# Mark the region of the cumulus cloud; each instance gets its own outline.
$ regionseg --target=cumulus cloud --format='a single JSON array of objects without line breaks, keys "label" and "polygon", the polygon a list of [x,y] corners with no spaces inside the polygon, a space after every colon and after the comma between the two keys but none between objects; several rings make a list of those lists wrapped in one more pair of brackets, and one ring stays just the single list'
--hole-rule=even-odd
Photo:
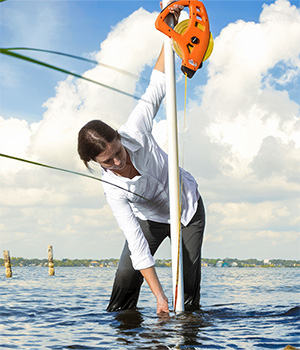
[{"label": "cumulus cloud", "polygon": [[[299,182],[299,102],[294,100],[287,89],[297,89],[299,70],[300,12],[286,0],[277,0],[273,4],[264,5],[258,23],[240,20],[230,24],[215,38],[215,49],[207,63],[208,77],[206,84],[195,88],[197,98],[188,102],[186,131],[179,136],[185,145],[184,165],[197,179],[206,204],[208,218],[204,256],[235,256],[239,254],[261,258],[268,256],[288,258],[288,254],[297,257],[297,197]],[[14,247],[14,254],[32,256],[45,255],[36,253],[50,242],[56,246],[56,256],[85,257],[91,254],[95,257],[118,256],[123,242],[122,236],[105,201],[100,183],[86,179],[0,158],[1,186],[1,244]],[[85,171],[77,155],[76,146],[78,130],[90,119],[102,119],[117,129],[124,122],[137,101],[112,91],[71,77],[57,84],[55,96],[44,103],[46,111],[39,123],[32,124],[5,116],[0,119],[0,146],[1,152],[79,171]],[[160,49],[162,37],[152,26],[156,16],[141,8],[115,26],[94,56],[99,61],[140,75],[146,66],[152,65]],[[99,65],[83,74],[88,77],[132,94],[136,92],[137,85],[135,80],[116,71],[109,70]],[[162,147],[166,149],[166,120],[155,122],[154,133]],[[15,244],[22,239],[22,245]]]},{"label": "cumulus cloud", "polygon": [[[99,256],[115,256],[119,255],[123,239],[106,203],[100,183],[68,174],[53,171],[1,158],[1,194],[0,203],[2,210],[1,244],[8,246],[20,236],[25,236],[20,254],[37,255],[41,245],[46,245],[49,240],[65,247],[65,252],[70,256],[88,255],[90,251],[98,252]],[[0,146],[2,153],[87,173],[77,154],[77,135],[80,128],[88,121],[94,119],[101,119],[117,128],[126,120],[136,101],[130,98],[99,86],[70,77],[58,83],[55,96],[44,103],[46,110],[40,122],[30,125],[24,120],[1,117],[0,122]],[[101,46],[99,53],[95,55],[98,61],[139,75],[146,65],[152,65],[160,50],[162,38],[155,30],[153,25],[156,15],[148,12],[141,8],[115,26]],[[130,77],[100,65],[84,73],[85,76],[134,95],[137,81]],[[67,244],[71,237],[75,241],[73,250]],[[15,232],[11,235],[5,235],[6,231]],[[78,253],[78,246],[85,248]],[[141,43],[137,49],[136,40]],[[96,170],[95,176],[99,176],[100,172]],[[146,50],[150,44],[152,51]],[[111,246],[107,253],[107,244]],[[144,28],[137,32],[136,28]],[[12,220],[16,215],[17,219]],[[121,46],[122,58],[120,54]]]},{"label": "cumulus cloud", "polygon": [[284,143],[294,140],[299,147],[296,130],[299,119],[299,104],[289,98],[288,92],[283,90],[283,86],[279,89],[270,84],[270,78],[278,64],[288,66],[290,76],[299,75],[299,63],[300,47],[296,44],[300,39],[299,23],[300,19],[299,9],[283,0],[279,0],[269,6],[265,4],[258,23],[238,21],[227,26],[216,39],[214,52],[209,61],[209,79],[207,84],[203,89],[203,104],[197,112],[203,117],[209,119],[206,131],[209,136],[216,144],[229,146],[229,153],[222,156],[222,162],[226,164],[230,175],[235,176],[244,176],[250,172],[249,164],[258,153],[266,137],[272,136],[280,138]]},{"label": "cumulus cloud", "polygon": [[[190,143],[189,149],[194,149],[186,157],[187,166],[197,175],[200,188],[207,203],[208,220],[205,250],[224,256],[224,251],[221,247],[238,256],[241,246],[243,251],[248,251],[249,255],[262,257],[266,254],[289,257],[293,253],[295,257],[299,252],[299,237],[296,233],[298,229],[299,206],[297,200],[299,193],[299,101],[293,99],[286,87],[299,92],[299,68],[300,46],[295,43],[300,41],[300,13],[298,8],[283,0],[278,0],[274,4],[264,5],[259,21],[255,23],[240,20],[227,26],[215,40],[214,51],[208,62],[208,80],[206,85],[197,89],[201,104],[196,100],[190,102],[188,115],[189,127],[186,137]],[[295,245],[284,253],[286,234],[282,232],[287,227],[291,229],[290,241]],[[257,250],[257,242],[261,240],[266,246],[276,238],[277,245],[272,244],[273,250]],[[272,232],[272,235],[262,235],[261,232]]]}]

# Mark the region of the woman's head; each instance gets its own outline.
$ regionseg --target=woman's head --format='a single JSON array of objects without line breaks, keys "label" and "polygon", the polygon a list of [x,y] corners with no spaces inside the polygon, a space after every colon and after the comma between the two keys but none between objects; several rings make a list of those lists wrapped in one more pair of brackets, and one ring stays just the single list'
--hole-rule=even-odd
[{"label": "woman's head", "polygon": [[109,144],[116,140],[120,140],[120,136],[118,132],[105,123],[100,120],[94,120],[89,122],[79,131],[78,138],[78,152],[80,157],[83,161],[86,167],[90,169],[88,162],[95,159],[99,154],[104,152]]}]

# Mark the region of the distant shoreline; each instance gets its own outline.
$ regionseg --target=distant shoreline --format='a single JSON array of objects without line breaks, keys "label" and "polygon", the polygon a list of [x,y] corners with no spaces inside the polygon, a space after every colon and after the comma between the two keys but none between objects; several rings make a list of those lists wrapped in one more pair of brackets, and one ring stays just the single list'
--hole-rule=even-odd
[{"label": "distant shoreline", "polygon": [[[282,267],[300,267],[300,260],[267,259],[262,260],[252,259],[241,260],[234,258],[227,258],[223,259],[219,258],[215,259],[207,258],[202,258],[202,267],[220,267],[224,268],[229,267],[233,268],[240,267],[259,267],[263,268]],[[69,259],[56,260],[54,258],[54,267],[94,267],[99,268],[104,267],[117,267],[120,259]],[[48,266],[48,259],[39,259],[35,258],[31,259],[18,257],[11,257],[11,263],[12,267],[29,267],[33,266],[42,267]],[[172,267],[171,259],[156,259],[155,267]],[[0,259],[0,266],[4,266],[4,259]]]}]

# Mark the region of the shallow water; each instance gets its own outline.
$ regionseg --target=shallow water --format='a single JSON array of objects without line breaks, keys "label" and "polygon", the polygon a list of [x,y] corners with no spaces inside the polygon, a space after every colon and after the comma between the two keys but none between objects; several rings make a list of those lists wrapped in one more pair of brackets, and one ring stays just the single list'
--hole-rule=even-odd
[{"label": "shallow water", "polygon": [[[0,312],[0,348],[11,349],[109,349],[113,350],[130,349],[243,349],[247,350],[258,349],[283,349],[287,344],[299,347],[299,268],[202,268],[202,279],[201,310],[194,312],[186,312],[175,315],[171,313],[170,318],[158,318],[155,312],[155,299],[145,284],[141,292],[138,310],[110,313],[105,311],[109,299],[115,268],[56,268],[56,276],[49,277],[47,268],[33,267],[13,268],[13,279],[5,278],[4,267],[0,271],[0,293],[1,297]],[[157,272],[167,294],[171,300],[171,268],[158,268]]]}]

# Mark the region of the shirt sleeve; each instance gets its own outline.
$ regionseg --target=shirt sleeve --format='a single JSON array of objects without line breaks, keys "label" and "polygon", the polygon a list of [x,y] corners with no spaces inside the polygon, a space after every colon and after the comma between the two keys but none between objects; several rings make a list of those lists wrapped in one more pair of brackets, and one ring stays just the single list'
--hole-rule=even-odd
[{"label": "shirt sleeve", "polygon": [[106,197],[108,202],[119,225],[125,236],[128,243],[129,249],[131,253],[131,258],[134,270],[139,270],[154,266],[155,261],[150,251],[149,245],[140,226],[140,225],[135,216],[126,196],[119,194],[121,192],[112,190],[109,194],[106,192]]},{"label": "shirt sleeve", "polygon": [[[142,133],[151,133],[153,125],[153,120],[157,113],[161,103],[165,95],[165,74],[159,71],[154,69],[151,75],[150,82],[148,87],[131,114],[130,115],[127,122],[123,127],[126,130],[134,131],[138,131]],[[120,130],[122,133],[122,128]]]}]

